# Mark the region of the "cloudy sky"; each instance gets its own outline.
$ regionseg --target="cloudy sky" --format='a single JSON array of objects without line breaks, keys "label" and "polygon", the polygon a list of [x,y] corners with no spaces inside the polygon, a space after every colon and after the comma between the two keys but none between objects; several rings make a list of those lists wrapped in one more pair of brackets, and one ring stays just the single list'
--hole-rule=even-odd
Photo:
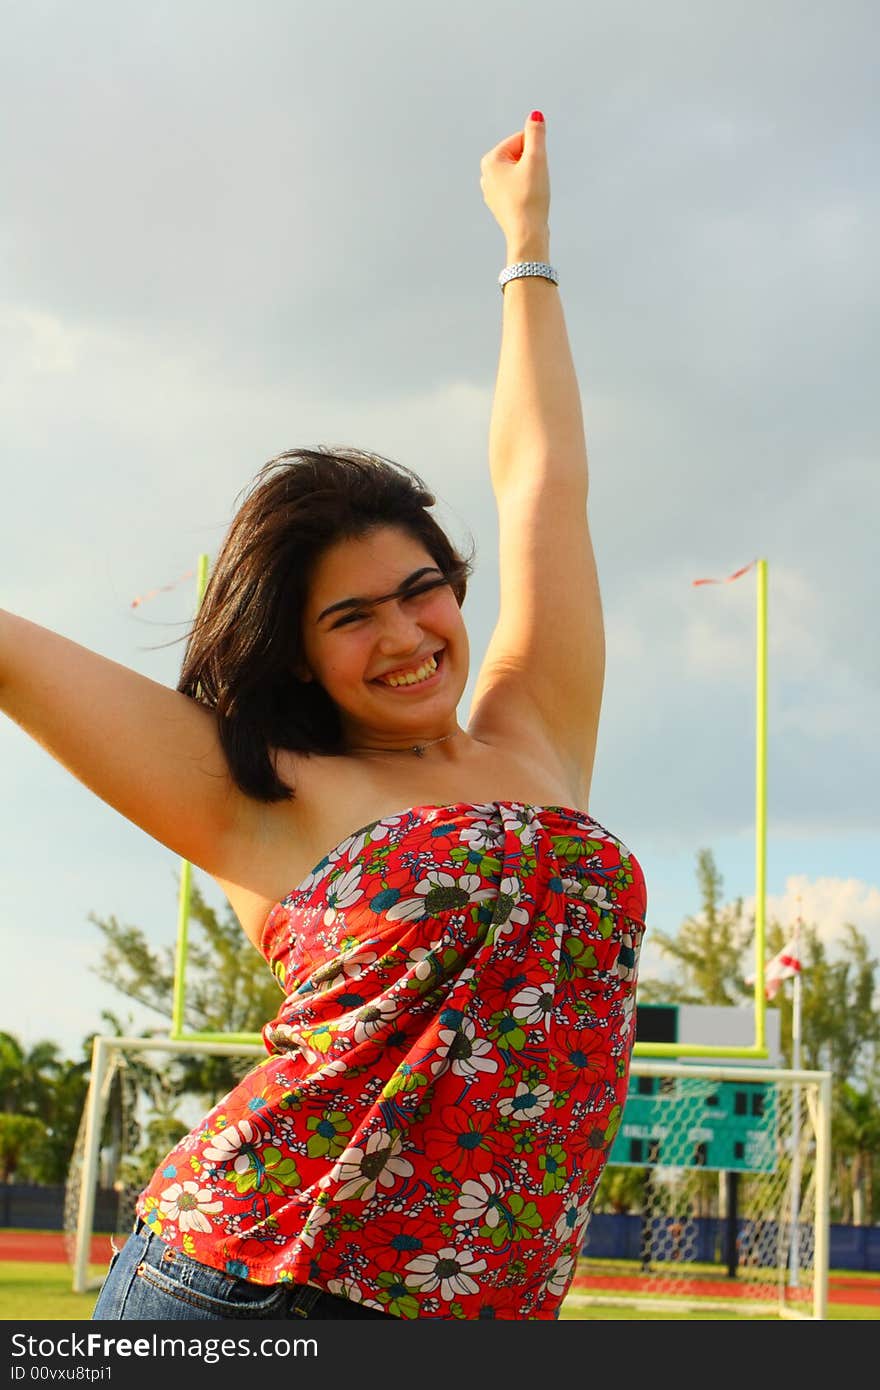
[{"label": "cloudy sky", "polygon": [[[496,534],[486,440],[500,340],[503,238],[479,191],[480,158],[539,107],[545,112],[551,177],[551,244],[583,399],[591,468],[591,520],[606,613],[608,666],[591,813],[637,852],[649,880],[649,927],[672,931],[697,908],[696,853],[712,848],[729,898],[754,896],[755,568],[732,584],[692,586],[766,558],[769,581],[768,913],[815,922],[830,941],[851,921],[880,949],[880,859],[877,600],[878,432],[876,377],[878,211],[875,5],[864,3],[545,0],[543,5],[454,0],[442,5],[184,1],[146,5],[36,1],[7,9],[0,59],[0,420],[3,486],[0,531],[1,605],[174,687],[199,553],[215,554],[239,494],[266,459],[285,448],[322,443],[368,447],[415,468],[439,494],[439,514],[457,540],[475,539],[479,558],[466,607],[475,671],[496,618]],[[48,1035],[75,1051],[105,1006],[126,1007],[93,977],[100,939],[88,913],[142,926],[155,944],[174,940],[179,863],[174,856],[84,789],[8,719],[0,723],[4,813],[0,851],[1,1025],[29,1041]],[[210,880],[199,878],[210,901],[224,901]]]}]

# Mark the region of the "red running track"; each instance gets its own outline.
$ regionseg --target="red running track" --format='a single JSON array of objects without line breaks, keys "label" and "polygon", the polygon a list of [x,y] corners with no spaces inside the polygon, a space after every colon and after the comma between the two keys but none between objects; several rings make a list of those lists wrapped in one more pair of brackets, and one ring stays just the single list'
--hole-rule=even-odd
[{"label": "red running track", "polygon": [[[67,1254],[63,1234],[59,1232],[28,1231],[16,1231],[12,1232],[0,1230],[0,1260],[24,1262],[67,1262]],[[91,1237],[89,1260],[96,1264],[109,1263],[112,1253],[109,1237],[105,1235]]]},{"label": "red running track", "polygon": [[[67,1256],[63,1235],[59,1232],[12,1232],[0,1230],[0,1260],[27,1262],[66,1262]],[[880,1276],[857,1278],[842,1275],[829,1278],[829,1299],[837,1303],[880,1308]],[[645,1291],[645,1278],[638,1276],[591,1276],[576,1278],[572,1286],[573,1291],[586,1290],[632,1293]],[[735,1284],[726,1279],[695,1279],[685,1284],[676,1280],[678,1290],[694,1297],[704,1296],[709,1297],[722,1293],[724,1297],[748,1296],[752,1291],[747,1284]],[[92,1236],[89,1259],[95,1265],[108,1264],[112,1253],[109,1236]]]}]

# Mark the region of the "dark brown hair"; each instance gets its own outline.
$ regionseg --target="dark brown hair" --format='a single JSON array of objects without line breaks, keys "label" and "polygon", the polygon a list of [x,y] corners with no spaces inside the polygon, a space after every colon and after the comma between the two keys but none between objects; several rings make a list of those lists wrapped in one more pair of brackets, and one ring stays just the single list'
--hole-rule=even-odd
[{"label": "dark brown hair", "polygon": [[460,607],[464,600],[474,552],[463,558],[427,509],[437,500],[413,471],[379,455],[357,449],[320,447],[282,452],[259,469],[227,532],[190,631],[177,689],[216,711],[220,741],[236,784],[247,794],[266,803],[294,798],[294,790],[279,778],[270,752],[274,748],[333,755],[345,752],[338,709],[317,681],[302,682],[295,673],[303,664],[302,617],[316,561],[329,546],[342,539],[359,538],[380,526],[400,526],[421,542],[449,581]]}]

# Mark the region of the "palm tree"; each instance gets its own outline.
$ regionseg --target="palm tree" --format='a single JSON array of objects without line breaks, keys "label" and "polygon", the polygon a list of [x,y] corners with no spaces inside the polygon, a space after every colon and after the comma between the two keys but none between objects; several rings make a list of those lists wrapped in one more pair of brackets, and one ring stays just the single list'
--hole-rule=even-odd
[{"label": "palm tree", "polygon": [[50,1106],[55,1082],[63,1068],[59,1045],[48,1040],[38,1040],[28,1051],[16,1036],[7,1032],[0,1032],[0,1112],[45,1117]]},{"label": "palm tree", "polygon": [[880,1112],[875,1095],[870,1090],[860,1091],[846,1082],[839,1090],[835,1119],[835,1146],[840,1154],[850,1156],[849,1179],[853,1225],[873,1224],[873,1166],[876,1154],[880,1151]]}]

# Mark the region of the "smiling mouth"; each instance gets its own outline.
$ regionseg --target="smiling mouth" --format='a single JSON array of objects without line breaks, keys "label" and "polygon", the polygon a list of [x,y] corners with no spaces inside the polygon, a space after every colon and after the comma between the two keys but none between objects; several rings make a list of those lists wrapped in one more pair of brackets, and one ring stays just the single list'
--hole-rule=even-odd
[{"label": "smiling mouth", "polygon": [[372,683],[387,689],[411,688],[423,685],[431,681],[437,674],[442,664],[443,648],[420,663],[418,667],[409,669],[400,668],[399,672],[392,672],[382,677],[373,678]]}]

